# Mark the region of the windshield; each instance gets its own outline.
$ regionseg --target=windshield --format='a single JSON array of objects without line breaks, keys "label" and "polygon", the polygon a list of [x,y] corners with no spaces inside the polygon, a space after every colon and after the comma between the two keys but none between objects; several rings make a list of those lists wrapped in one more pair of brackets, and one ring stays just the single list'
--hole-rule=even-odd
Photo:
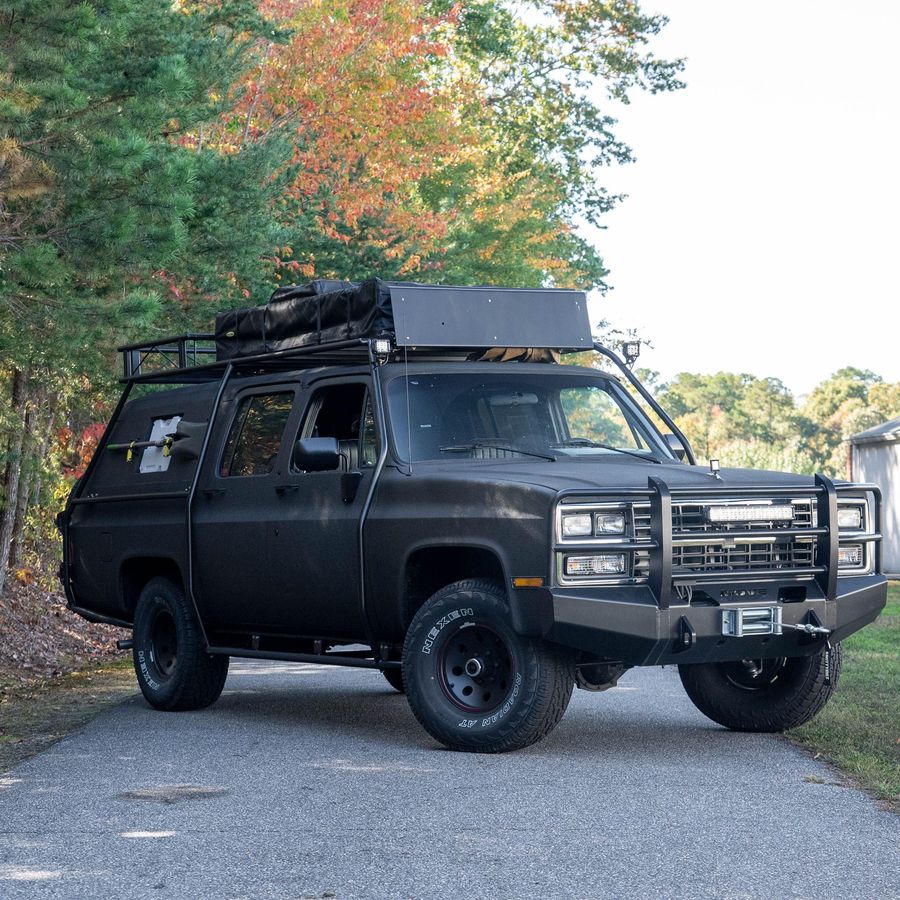
[{"label": "windshield", "polygon": [[520,372],[428,374],[416,373],[393,379],[386,388],[395,445],[402,460],[410,461],[464,458],[475,459],[599,457],[626,454],[653,460],[673,458],[667,447],[626,392],[613,379],[576,372],[569,373],[558,370],[544,373]]}]

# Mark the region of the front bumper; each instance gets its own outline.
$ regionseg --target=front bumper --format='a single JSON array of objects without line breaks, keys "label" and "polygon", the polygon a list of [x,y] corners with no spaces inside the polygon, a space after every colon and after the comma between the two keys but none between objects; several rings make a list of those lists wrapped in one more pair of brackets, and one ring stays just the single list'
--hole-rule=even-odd
[{"label": "front bumper", "polygon": [[[757,583],[745,589],[754,592],[741,597],[739,586],[730,584],[736,600],[705,605],[672,603],[668,608],[660,609],[651,590],[645,586],[614,588],[555,588],[545,591],[537,604],[543,608],[540,631],[547,640],[630,666],[719,662],[743,659],[809,655],[819,651],[827,641],[839,641],[873,621],[887,602],[887,580],[882,574],[838,578],[836,599],[830,600],[811,582],[803,600],[779,600],[778,584],[768,585],[764,594]],[[787,628],[780,634],[734,637],[723,634],[722,610],[776,605],[786,626],[815,621],[829,630],[829,635],[810,635]]]}]

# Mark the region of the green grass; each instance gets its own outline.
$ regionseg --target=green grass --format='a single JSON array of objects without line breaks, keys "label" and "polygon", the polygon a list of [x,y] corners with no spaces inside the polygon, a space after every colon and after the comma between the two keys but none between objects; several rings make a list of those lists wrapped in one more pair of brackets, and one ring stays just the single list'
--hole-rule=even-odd
[{"label": "green grass", "polygon": [[889,587],[887,607],[875,622],[853,635],[844,642],[844,666],[836,693],[816,719],[789,733],[792,739],[834,763],[879,797],[900,804],[900,582],[892,582]]}]

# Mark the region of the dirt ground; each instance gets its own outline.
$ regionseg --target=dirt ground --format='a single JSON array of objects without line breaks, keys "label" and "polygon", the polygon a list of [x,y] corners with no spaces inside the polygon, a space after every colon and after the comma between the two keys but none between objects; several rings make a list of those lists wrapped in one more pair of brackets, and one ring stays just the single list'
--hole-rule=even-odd
[{"label": "dirt ground", "polygon": [[37,583],[12,580],[0,602],[0,772],[45,748],[88,721],[103,708],[137,691],[129,655],[117,650],[114,641],[130,636],[122,629],[89,623],[67,610],[61,593],[49,592]]}]

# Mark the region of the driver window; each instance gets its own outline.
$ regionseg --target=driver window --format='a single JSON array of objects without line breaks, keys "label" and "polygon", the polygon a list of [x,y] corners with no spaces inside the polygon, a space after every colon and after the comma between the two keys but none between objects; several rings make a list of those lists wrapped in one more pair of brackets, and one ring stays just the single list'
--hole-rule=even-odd
[{"label": "driver window", "polygon": [[[311,400],[306,417],[301,426],[298,437],[332,437],[337,439],[342,456],[341,469],[357,469],[360,464],[360,450],[363,443],[363,464],[368,464],[365,440],[361,441],[368,429],[368,407],[367,398],[366,385],[361,383],[330,385],[317,391]],[[297,472],[297,466],[291,467]],[[374,431],[374,418],[372,425]]]}]

